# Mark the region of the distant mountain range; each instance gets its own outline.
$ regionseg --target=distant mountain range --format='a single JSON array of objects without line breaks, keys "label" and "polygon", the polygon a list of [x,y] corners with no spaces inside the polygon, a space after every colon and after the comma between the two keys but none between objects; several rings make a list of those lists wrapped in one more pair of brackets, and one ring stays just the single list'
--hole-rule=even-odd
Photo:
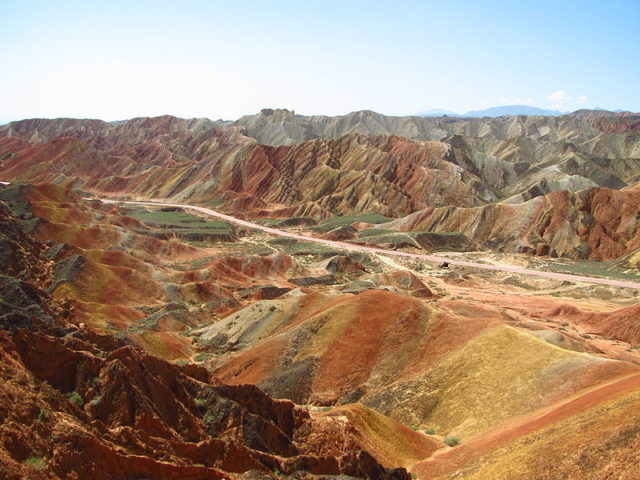
[{"label": "distant mountain range", "polygon": [[491,107],[483,110],[475,110],[460,114],[452,111],[439,109],[432,109],[417,113],[418,116],[431,117],[443,116],[445,115],[455,117],[494,117],[520,115],[539,116],[558,116],[567,113],[554,110],[549,110],[531,106],[523,105],[508,105],[506,106]]}]

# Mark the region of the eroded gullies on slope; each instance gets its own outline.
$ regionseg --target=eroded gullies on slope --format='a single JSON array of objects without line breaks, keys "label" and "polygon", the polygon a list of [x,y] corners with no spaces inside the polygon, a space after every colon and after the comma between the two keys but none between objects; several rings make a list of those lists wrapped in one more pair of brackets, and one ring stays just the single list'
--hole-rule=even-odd
[{"label": "eroded gullies on slope", "polygon": [[[562,282],[460,268],[445,269],[411,260],[288,241],[231,226],[234,237],[183,238],[181,230],[209,230],[205,220],[182,212],[131,210],[84,200],[57,186],[13,187],[3,194],[24,218],[20,220],[49,245],[44,253],[51,260],[51,296],[65,307],[70,323],[84,324],[137,345],[156,356],[181,363],[198,362],[223,381],[233,384],[254,383],[275,397],[311,405],[311,419],[325,435],[309,441],[310,452],[325,444],[348,421],[351,431],[331,448],[344,454],[363,444],[384,465],[413,467],[426,477],[462,472],[466,475],[483,475],[494,464],[506,465],[513,445],[554,426],[554,413],[546,424],[528,420],[555,411],[560,429],[602,407],[594,398],[612,402],[613,418],[630,405],[616,395],[634,391],[633,383],[618,384],[618,380],[638,373],[635,293],[615,287],[586,287]],[[360,239],[388,235],[376,225],[356,219],[348,224]],[[554,260],[475,253],[475,259],[519,264]],[[592,421],[588,426],[607,436],[623,435],[621,422],[608,426]],[[513,463],[527,476],[540,469],[525,455]],[[284,228],[306,233],[315,227],[303,221]],[[421,245],[388,242],[387,246],[417,252]],[[631,457],[609,453],[612,464],[628,465]],[[481,458],[464,452],[465,445],[480,445]],[[530,455],[546,451],[548,444],[535,440]],[[594,445],[581,441],[578,448],[586,455]],[[447,446],[454,438],[463,441],[457,449]],[[624,449],[633,444],[634,434],[628,434]],[[596,388],[608,393],[590,394]],[[214,223],[212,229],[228,228]]]},{"label": "eroded gullies on slope", "polygon": [[[46,257],[54,247],[60,256],[63,249],[44,244],[21,228],[21,220],[31,220],[25,212],[16,217],[10,203],[0,202],[0,240],[6,268],[0,276],[0,385],[0,453],[2,476],[9,478],[155,478],[232,479],[248,472],[249,478],[269,478],[300,473],[314,478],[328,475],[375,479],[409,480],[405,469],[385,469],[368,451],[358,413],[352,421],[313,419],[308,411],[287,400],[275,400],[253,385],[235,386],[222,384],[201,367],[170,363],[131,345],[139,342],[135,335],[102,335],[84,321],[93,318],[73,297],[97,293],[93,290],[83,290],[83,270],[90,260],[59,269],[57,281],[76,287],[60,297],[58,287],[46,292],[54,283],[54,272],[59,264]],[[152,262],[137,261],[132,255],[119,261],[132,271]],[[137,278],[123,269],[119,276],[121,289],[134,288],[127,283]],[[84,248],[70,245],[67,259],[87,254]],[[177,258],[194,251],[184,247],[167,249]],[[139,302],[139,293],[133,292],[117,300]],[[60,192],[58,188],[33,188],[30,193]],[[389,431],[404,432],[402,425],[389,423]],[[95,297],[93,304],[108,305],[109,298]],[[115,262],[93,261],[109,269]],[[318,444],[325,445],[321,456],[315,451]],[[106,219],[112,210],[100,210]],[[62,222],[57,231],[66,231]],[[134,322],[128,313],[122,317]]]},{"label": "eroded gullies on slope", "polygon": [[[127,209],[83,201],[62,185],[102,194],[168,198],[171,202],[201,203],[246,217],[270,218],[280,228],[337,240],[413,252],[446,252],[446,257],[632,280],[637,276],[638,250],[637,122],[613,115],[591,117],[587,112],[551,119],[507,117],[493,120],[396,119],[364,111],[321,123],[284,111],[266,111],[232,125],[172,118],[138,119],[116,125],[95,121],[24,121],[3,128],[0,149],[3,179],[46,180],[60,184],[2,189],[22,228],[49,242],[46,263],[31,263],[26,275],[51,293],[55,306],[14,277],[3,283],[3,309],[8,325],[28,326],[33,317],[47,325],[62,314],[83,333],[66,332],[65,348],[89,353],[70,356],[83,359],[109,351],[80,341],[88,328],[109,335],[99,341],[132,343],[157,356],[181,363],[197,362],[231,382],[254,382],[275,396],[311,404],[317,434],[307,435],[304,445],[340,456],[363,445],[387,466],[412,466],[424,477],[523,478],[562,476],[588,478],[610,470],[635,479],[633,450],[639,437],[630,416],[635,404],[638,346],[637,291],[456,267],[446,270],[417,261],[276,238],[177,211]],[[59,390],[23,413],[16,423],[59,418],[68,397],[85,403],[88,414],[95,415],[93,403],[114,412],[100,383],[72,382],[72,361],[53,380]],[[29,468],[77,468],[71,454],[36,428],[28,440],[7,440],[5,458],[27,473]],[[118,454],[110,464],[147,475],[212,475],[208,458],[177,454],[163,457],[170,465],[138,457],[159,446],[147,447],[144,438],[131,453]],[[146,429],[166,438],[166,429],[150,409],[135,417],[130,436]],[[200,398],[203,427],[211,430],[217,418],[206,398]],[[273,439],[243,436],[249,442],[264,442],[274,448]],[[29,343],[56,346],[58,342],[29,337]],[[46,367],[24,358],[34,373]],[[105,446],[88,442],[86,449],[100,452]],[[41,248],[24,239],[26,251]],[[7,265],[21,264],[9,255]]]}]

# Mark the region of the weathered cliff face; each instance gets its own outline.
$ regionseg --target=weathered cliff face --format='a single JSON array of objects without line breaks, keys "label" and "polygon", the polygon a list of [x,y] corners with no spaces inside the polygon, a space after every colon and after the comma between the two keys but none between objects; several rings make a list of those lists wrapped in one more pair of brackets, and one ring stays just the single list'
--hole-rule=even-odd
[{"label": "weathered cliff face", "polygon": [[519,204],[495,204],[471,208],[447,207],[426,209],[380,226],[402,230],[424,230],[438,232],[458,232],[485,248],[507,252],[559,256],[581,259],[611,260],[636,251],[640,246],[640,189],[636,187],[619,190],[600,188],[588,189],[576,194],[565,191],[559,191]]},{"label": "weathered cliff face", "polygon": [[229,209],[244,212],[253,210],[257,215],[268,208],[279,216],[299,214],[325,216],[330,214],[372,210],[388,214],[395,212],[406,214],[430,204],[477,205],[493,198],[493,193],[478,179],[445,159],[452,153],[447,145],[437,142],[415,143],[396,137],[369,138],[352,136],[333,141],[317,140],[291,147],[265,147],[229,131],[212,130],[191,140],[182,137],[178,145],[158,139],[138,143],[124,143],[108,150],[97,148],[77,139],[57,138],[43,144],[22,144],[17,147],[13,138],[1,139],[6,178],[52,181],[59,184],[111,194],[115,193],[205,202],[217,199],[224,201]]},{"label": "weathered cliff face", "polygon": [[[14,202],[11,209],[0,201],[0,234],[3,274],[0,278],[0,385],[0,472],[4,478],[83,478],[112,479],[138,477],[163,478],[235,478],[235,474],[254,470],[265,474],[302,472],[311,475],[348,475],[364,478],[409,479],[405,469],[387,470],[366,451],[357,434],[359,428],[350,423],[335,424],[329,429],[303,409],[286,400],[274,400],[253,385],[223,385],[199,367],[175,365],[149,355],[117,338],[97,334],[87,325],[70,323],[71,314],[66,301],[52,296],[45,290],[52,285],[52,263],[44,255],[48,248],[25,231],[27,218],[15,217],[21,205]],[[324,434],[330,442],[334,434],[345,440],[317,455],[312,451]]]}]

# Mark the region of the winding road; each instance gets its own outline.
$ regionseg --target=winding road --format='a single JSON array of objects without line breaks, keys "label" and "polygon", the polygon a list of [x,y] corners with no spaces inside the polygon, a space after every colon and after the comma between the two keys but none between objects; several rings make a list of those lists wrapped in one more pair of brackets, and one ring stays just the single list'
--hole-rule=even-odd
[{"label": "winding road", "polygon": [[128,201],[101,199],[102,203],[117,204],[128,204],[161,207],[175,207],[189,209],[245,227],[262,231],[277,236],[285,237],[337,247],[345,249],[395,256],[413,258],[418,260],[436,263],[446,262],[452,265],[458,265],[472,268],[513,273],[523,275],[555,279],[567,281],[606,285],[640,290],[640,283],[602,278],[551,272],[534,270],[501,265],[494,265],[471,262],[432,255],[412,253],[358,245],[345,242],[335,241],[297,234],[269,227],[230,216],[205,207],[191,205],[148,201]]}]

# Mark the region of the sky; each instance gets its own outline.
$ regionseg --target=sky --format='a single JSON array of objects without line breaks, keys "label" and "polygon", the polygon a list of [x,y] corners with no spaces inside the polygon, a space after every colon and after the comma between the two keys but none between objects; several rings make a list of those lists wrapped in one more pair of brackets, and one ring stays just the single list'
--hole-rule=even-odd
[{"label": "sky", "polygon": [[404,115],[437,108],[461,112],[500,105],[523,104],[565,111],[594,107],[640,111],[640,0],[563,0],[331,1],[162,1],[58,1],[0,0],[0,123],[34,117],[100,118],[108,121],[165,114],[233,120],[266,108],[287,108],[306,115],[339,115],[359,110],[371,110],[390,115]]}]

